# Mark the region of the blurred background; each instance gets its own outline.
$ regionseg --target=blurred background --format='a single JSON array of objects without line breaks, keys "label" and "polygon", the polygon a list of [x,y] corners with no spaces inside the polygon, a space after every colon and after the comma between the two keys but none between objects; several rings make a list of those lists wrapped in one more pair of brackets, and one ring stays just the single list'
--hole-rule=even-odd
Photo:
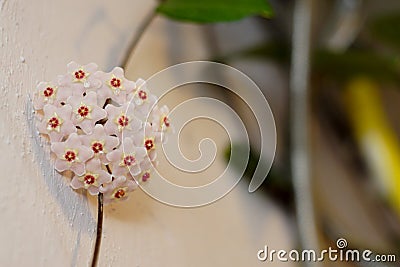
[{"label": "blurred background", "polygon": [[[399,155],[398,86],[399,69],[398,57],[400,21],[398,1],[388,1],[383,5],[376,1],[317,1],[297,4],[293,1],[271,1],[275,15],[271,20],[254,19],[252,28],[258,27],[260,40],[255,40],[244,49],[226,54],[222,58],[234,66],[244,69],[264,88],[275,115],[278,135],[278,147],[274,165],[269,178],[264,185],[265,193],[281,205],[285,211],[296,214],[298,240],[303,247],[315,247],[316,243],[321,249],[333,244],[338,237],[345,237],[352,248],[371,248],[377,254],[388,250],[398,255],[399,241]],[[306,53],[302,46],[310,46],[308,58],[310,71],[307,87],[301,92],[307,95],[305,100],[295,91],[303,86],[296,84],[296,64],[296,47],[298,52]],[[309,44],[306,38],[296,38],[296,30],[300,30],[300,34],[308,35],[300,25],[306,12],[311,15]],[[299,147],[295,145],[300,140],[308,143],[308,147],[299,146],[303,163],[309,162],[308,174],[294,163]],[[300,120],[303,127],[308,128],[305,132],[292,120]],[[309,184],[305,183],[304,175],[309,175]],[[216,32],[226,26],[216,25]],[[302,194],[312,193],[310,200]],[[310,187],[310,192],[304,189],[305,184]],[[304,107],[298,101],[306,103],[308,107]],[[298,112],[308,112],[304,117]],[[267,74],[274,77],[267,80]],[[299,44],[296,40],[304,42]]]},{"label": "blurred background", "polygon": [[[321,250],[330,246],[335,247],[337,238],[345,238],[349,244],[349,248],[370,249],[376,254],[399,254],[400,162],[398,103],[400,95],[399,91],[400,7],[398,1],[385,1],[384,6],[380,1],[340,0],[336,1],[269,1],[273,13],[227,23],[213,21],[219,19],[224,20],[224,13],[217,17],[190,13],[190,7],[183,14],[167,1],[161,5],[161,13],[173,20],[201,24],[203,46],[211,60],[229,64],[246,73],[262,88],[275,116],[278,140],[275,162],[267,180],[255,195],[262,195],[283,211],[292,227],[292,245],[296,248],[317,248]],[[198,88],[194,94],[224,95],[225,101],[235,108],[244,120],[251,137],[252,155],[246,174],[250,178],[259,159],[258,152],[260,139],[257,124],[246,106],[225,90],[213,88],[207,91]],[[180,54],[178,61],[202,59],[194,48],[188,56]],[[335,263],[323,262],[321,266],[337,264],[363,266],[368,263]],[[177,55],[189,42],[181,41],[173,55]]]},{"label": "blurred background", "polygon": [[[186,61],[209,60],[228,64],[242,71],[257,83],[268,101],[275,119],[277,138],[276,156],[270,174],[259,190],[250,194],[247,185],[259,159],[260,134],[257,123],[246,105],[226,90],[215,86],[199,85],[184,86],[161,100],[172,108],[185,100],[198,96],[206,96],[220,99],[234,108],[246,124],[250,139],[252,152],[245,177],[227,196],[213,204],[195,209],[181,209],[161,204],[138,189],[127,202],[105,208],[104,237],[99,259],[100,266],[302,266],[400,266],[393,263],[340,262],[301,263],[291,262],[260,262],[256,253],[265,246],[277,250],[335,248],[337,239],[346,238],[349,249],[370,249],[375,254],[395,254],[400,259],[400,62],[400,2],[395,0],[378,1],[374,0],[298,0],[240,1],[222,1],[218,9],[219,0],[199,2],[201,7],[180,5],[185,1],[73,1],[39,0],[35,2],[0,0],[1,68],[1,93],[5,103],[0,105],[2,124],[0,128],[1,144],[0,166],[4,171],[1,179],[10,186],[0,188],[0,208],[2,220],[0,234],[0,265],[31,266],[86,266],[90,259],[95,235],[96,201],[72,192],[66,180],[54,171],[46,152],[48,148],[40,146],[32,126],[27,95],[32,94],[38,81],[47,80],[65,71],[65,65],[72,60],[82,63],[95,62],[107,72],[117,65],[125,65],[127,79],[147,78],[166,67]],[[192,123],[182,131],[180,142],[184,155],[193,160],[199,156],[197,145],[202,138],[209,137],[216,142],[218,150],[216,161],[204,173],[194,176],[176,172],[161,155],[159,168],[173,177],[173,182],[184,185],[202,185],[223,171],[229,159],[230,146],[242,147],[242,143],[228,144],[227,135],[219,125],[200,120]],[[227,113],[226,124],[232,119]]]}]

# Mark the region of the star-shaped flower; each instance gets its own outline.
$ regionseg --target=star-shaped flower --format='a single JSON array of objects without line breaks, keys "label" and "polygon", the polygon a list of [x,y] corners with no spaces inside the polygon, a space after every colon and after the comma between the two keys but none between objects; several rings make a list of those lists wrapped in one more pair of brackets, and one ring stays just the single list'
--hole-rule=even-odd
[{"label": "star-shaped flower", "polygon": [[86,134],[92,133],[95,123],[100,120],[107,117],[107,113],[104,109],[100,108],[97,104],[97,95],[95,92],[91,91],[84,96],[74,95],[68,98],[67,103],[71,105],[73,109],[73,113],[72,120],[75,125],[80,127]]},{"label": "star-shaped flower", "polygon": [[55,164],[55,169],[60,172],[68,170],[73,171],[77,175],[82,176],[85,172],[85,163],[88,159],[92,158],[94,154],[92,150],[82,145],[80,137],[76,133],[72,133],[65,142],[56,142],[52,143],[51,147],[51,151],[55,153],[57,157]]},{"label": "star-shaped flower", "polygon": [[168,107],[164,105],[160,108],[156,106],[152,111],[151,118],[151,122],[154,127],[153,129],[156,131],[165,132],[169,130],[172,130],[171,124],[168,115],[169,115],[169,111]]},{"label": "star-shaped flower", "polygon": [[168,107],[164,105],[160,108],[157,106],[153,109],[151,115],[149,119],[152,126],[153,131],[161,133],[161,140],[162,144],[167,142],[168,135],[175,132],[174,128],[170,121],[169,116],[169,111]]},{"label": "star-shaped flower", "polygon": [[141,171],[138,175],[134,176],[134,179],[139,183],[147,182],[153,175],[153,167],[155,167],[156,166],[158,162],[151,162],[149,158],[145,158],[140,165]]},{"label": "star-shaped flower", "polygon": [[60,87],[66,88],[70,88],[73,95],[74,94],[82,94],[88,90],[95,90],[101,86],[101,81],[95,78],[93,74],[97,71],[98,67],[95,63],[90,63],[83,66],[75,62],[72,62],[67,65],[67,75],[59,75],[58,80]]},{"label": "star-shaped flower", "polygon": [[63,137],[68,135],[77,131],[76,127],[74,125],[71,120],[72,108],[70,105],[65,105],[59,108],[55,106],[50,104],[46,104],[43,108],[44,115],[38,127],[40,133],[48,135],[50,139],[50,141],[55,142],[61,141]]},{"label": "star-shaped flower", "polygon": [[161,143],[161,138],[162,136],[160,132],[158,132],[154,131],[150,123],[146,123],[143,131],[136,133],[133,137],[132,135],[133,144],[138,147],[142,147],[146,149],[148,155],[151,161],[154,161],[156,158],[156,149],[157,145]]},{"label": "star-shaped flower", "polygon": [[119,145],[119,141],[118,137],[108,135],[105,131],[103,126],[98,124],[94,128],[93,133],[89,135],[81,135],[82,144],[91,149],[94,153],[94,157],[99,159],[104,164],[108,164],[109,162],[106,157],[106,155]]},{"label": "star-shaped flower", "polygon": [[102,72],[100,71],[95,74],[96,78],[102,82],[102,86],[97,90],[99,99],[107,99],[109,98],[121,105],[126,102],[126,95],[133,91],[136,87],[135,82],[129,80],[124,77],[124,72],[122,68],[116,67],[109,73]]},{"label": "star-shaped flower", "polygon": [[135,110],[136,116],[143,120],[146,120],[151,110],[155,104],[156,104],[157,100],[156,96],[152,95],[147,88],[146,82],[142,79],[138,79],[136,82],[137,87],[135,91],[128,95],[128,99],[127,100],[131,102],[135,106]]},{"label": "star-shaped flower", "polygon": [[126,103],[120,107],[115,107],[114,105],[108,104],[105,108],[108,114],[108,119],[104,126],[106,133],[110,134],[110,135],[114,134],[120,138],[121,138],[123,134],[128,137],[138,132],[142,127],[142,121],[137,118],[134,114],[134,107],[128,103]]},{"label": "star-shaped flower", "polygon": [[42,110],[45,104],[53,104],[56,106],[60,106],[60,104],[57,97],[58,91],[58,87],[57,83],[53,82],[40,82],[37,87],[37,91],[35,92],[33,101],[34,109],[37,110]]},{"label": "star-shaped flower", "polygon": [[120,176],[118,177],[114,177],[114,179],[111,183],[105,184],[98,189],[104,194],[104,204],[108,204],[113,201],[118,200],[126,200],[128,197],[129,193],[135,190],[138,186],[133,180],[129,179],[128,179],[124,176]]},{"label": "star-shaped flower", "polygon": [[71,182],[71,188],[77,189],[84,188],[88,190],[91,195],[97,195],[99,192],[99,187],[103,184],[108,183],[112,181],[111,175],[102,169],[100,160],[96,159],[90,159],[86,164],[85,173],[79,176],[75,175]]},{"label": "star-shaped flower", "polygon": [[113,175],[119,176],[124,175],[131,173],[133,176],[138,174],[141,172],[140,165],[146,155],[146,149],[143,147],[135,147],[131,138],[125,138],[119,148],[108,153],[106,157],[110,162],[111,167]]}]

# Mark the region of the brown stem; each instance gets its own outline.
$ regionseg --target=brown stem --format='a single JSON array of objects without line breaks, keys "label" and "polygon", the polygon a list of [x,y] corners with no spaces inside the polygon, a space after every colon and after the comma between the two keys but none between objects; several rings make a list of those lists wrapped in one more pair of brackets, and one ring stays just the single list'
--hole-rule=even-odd
[{"label": "brown stem", "polygon": [[[143,35],[146,30],[153,20],[156,15],[156,11],[152,9],[152,11],[144,20],[139,27],[137,32],[131,42],[127,49],[127,51],[122,61],[121,66],[126,69],[130,59],[133,52]],[[93,267],[97,266],[99,255],[101,243],[102,236],[103,218],[103,194],[99,192],[98,199],[98,212],[97,229],[95,245],[91,266]],[[108,165],[105,166],[111,175],[112,173]]]},{"label": "brown stem", "polygon": [[132,54],[143,35],[157,14],[155,10],[152,10],[146,17],[139,26],[139,27],[134,37],[128,47],[126,51],[126,54],[123,59],[121,63],[121,67],[126,70]]},{"label": "brown stem", "polygon": [[95,246],[94,250],[93,255],[91,266],[93,267],[97,266],[98,259],[100,250],[102,236],[103,216],[103,194],[101,193],[99,193],[98,198],[98,212],[97,229]]},{"label": "brown stem", "polygon": [[[92,262],[91,267],[93,267],[97,266],[98,259],[100,250],[102,236],[103,216],[103,194],[99,192],[98,199],[98,212],[97,229],[95,247],[93,254]],[[110,175],[112,175],[112,171],[108,165],[106,165],[107,170]]]}]

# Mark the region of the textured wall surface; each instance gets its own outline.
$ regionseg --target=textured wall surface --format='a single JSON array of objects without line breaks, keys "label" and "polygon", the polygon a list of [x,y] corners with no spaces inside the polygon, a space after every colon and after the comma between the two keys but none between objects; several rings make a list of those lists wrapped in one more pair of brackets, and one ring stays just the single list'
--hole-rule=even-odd
[{"label": "textured wall surface", "polygon": [[[0,266],[87,266],[91,258],[94,243],[96,223],[96,201],[74,192],[68,185],[68,180],[55,172],[49,154],[48,143],[37,136],[29,97],[39,81],[48,80],[65,71],[66,65],[71,59],[81,63],[96,62],[103,70],[109,70],[120,62],[128,43],[139,23],[155,4],[151,1],[127,0],[103,1],[90,0],[86,1],[37,0],[33,1],[0,0],[0,55],[1,59],[0,78],[0,152],[1,183],[0,191]],[[223,199],[212,205],[196,209],[180,209],[161,204],[139,190],[126,202],[105,208],[104,236],[100,258],[100,266],[253,266],[264,264],[257,261],[256,252],[266,244],[271,244],[277,249],[294,247],[291,243],[291,227],[286,216],[266,198],[257,194],[247,194],[247,184],[242,183]],[[157,18],[141,41],[129,67],[128,78],[135,79],[140,75],[145,78],[167,66],[181,61],[207,58],[207,53],[202,36],[203,30],[193,25],[184,25]],[[183,140],[189,145],[192,140],[190,136]],[[220,170],[224,167],[220,158]]]}]

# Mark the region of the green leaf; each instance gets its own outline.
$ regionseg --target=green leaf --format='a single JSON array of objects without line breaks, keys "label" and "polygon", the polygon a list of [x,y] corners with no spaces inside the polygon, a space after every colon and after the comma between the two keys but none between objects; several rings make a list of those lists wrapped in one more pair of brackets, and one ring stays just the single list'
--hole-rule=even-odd
[{"label": "green leaf", "polygon": [[376,19],[371,23],[371,31],[375,38],[380,40],[390,46],[396,49],[400,49],[400,13],[394,13],[392,14],[383,16]]},{"label": "green leaf", "polygon": [[249,16],[258,15],[269,18],[273,14],[272,9],[267,0],[166,0],[161,3],[157,9],[158,12],[169,17],[170,19],[199,23],[208,23],[225,22],[238,20]]}]

